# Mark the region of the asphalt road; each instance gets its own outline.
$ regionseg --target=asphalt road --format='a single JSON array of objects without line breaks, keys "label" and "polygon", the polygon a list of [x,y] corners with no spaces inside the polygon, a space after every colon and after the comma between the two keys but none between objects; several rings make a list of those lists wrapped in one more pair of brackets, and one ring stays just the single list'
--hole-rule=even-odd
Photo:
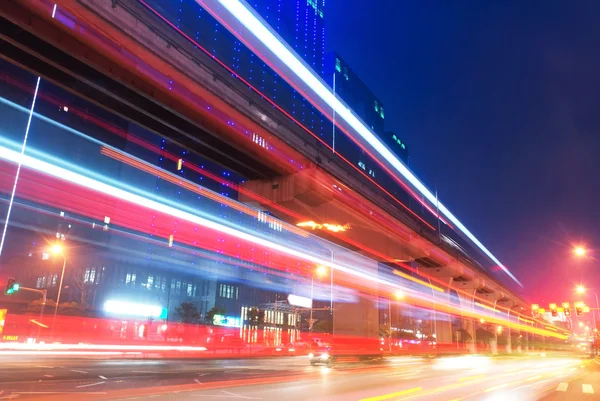
[{"label": "asphalt road", "polygon": [[331,368],[320,366],[310,366],[306,357],[289,357],[235,360],[119,360],[32,358],[25,360],[0,355],[0,399],[35,400],[150,400],[158,401],[221,400],[302,401],[306,400],[343,401],[349,400],[360,401],[441,400],[524,401],[530,400],[559,401],[600,400],[600,362],[582,356],[570,355],[559,356],[473,357],[442,358],[433,360],[407,357],[391,358],[379,363],[335,365]]}]

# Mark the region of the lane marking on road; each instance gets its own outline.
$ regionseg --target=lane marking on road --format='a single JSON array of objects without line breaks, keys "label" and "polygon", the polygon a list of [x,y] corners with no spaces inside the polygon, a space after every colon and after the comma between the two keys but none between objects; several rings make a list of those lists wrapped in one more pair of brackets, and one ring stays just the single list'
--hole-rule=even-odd
[{"label": "lane marking on road", "polygon": [[42,375],[45,377],[51,378],[55,376],[52,375]]},{"label": "lane marking on road", "polygon": [[203,377],[201,376],[206,376],[212,373],[199,373],[198,376]]},{"label": "lane marking on road", "polygon": [[588,384],[582,384],[582,389],[583,393],[588,394],[594,394],[594,390],[592,385]]},{"label": "lane marking on road", "polygon": [[408,389],[393,393],[384,395],[378,396],[362,399],[359,401],[379,401],[404,395],[415,393],[421,391],[422,391],[422,387],[416,387],[414,388]]},{"label": "lane marking on road", "polygon": [[26,392],[28,391],[13,391],[14,394],[32,395],[35,394],[80,394],[99,395],[103,395],[108,394],[105,392],[88,392],[66,391],[37,391],[39,392],[32,391]]},{"label": "lane marking on road", "polygon": [[527,381],[531,381],[539,379],[543,377],[542,375],[538,375],[536,376],[531,377],[527,379],[525,380]]},{"label": "lane marking on road", "polygon": [[225,395],[205,394],[193,394],[190,396],[197,397],[202,397],[221,398],[235,398],[242,399],[255,400],[259,400],[263,398],[258,397],[254,397],[246,396],[222,390],[221,392],[226,394]]},{"label": "lane marking on road", "polygon": [[194,379],[194,381],[198,384],[202,384],[198,379]]},{"label": "lane marking on road", "polygon": [[83,374],[87,374],[88,372],[86,371],[74,369],[69,370],[72,372],[82,373]]},{"label": "lane marking on road", "polygon": [[39,365],[34,367],[39,368],[43,368],[54,369],[54,367],[50,366]]},{"label": "lane marking on road", "polygon": [[564,383],[561,383],[557,386],[556,391],[565,392],[567,391],[569,385],[570,384],[562,382]]},{"label": "lane marking on road", "polygon": [[499,385],[498,385],[485,389],[484,392],[492,392],[509,386],[512,383],[504,383]]},{"label": "lane marking on road", "polygon": [[482,375],[476,375],[472,376],[464,377],[458,379],[458,382],[462,382],[466,381],[479,379],[487,376],[484,374],[480,374]]},{"label": "lane marking on road", "polygon": [[98,377],[104,380],[108,380],[107,379],[105,376],[101,375],[98,376]]},{"label": "lane marking on road", "polygon": [[104,382],[106,381],[103,381],[99,382],[87,384],[76,386],[76,388],[84,388],[98,385],[106,383]]}]

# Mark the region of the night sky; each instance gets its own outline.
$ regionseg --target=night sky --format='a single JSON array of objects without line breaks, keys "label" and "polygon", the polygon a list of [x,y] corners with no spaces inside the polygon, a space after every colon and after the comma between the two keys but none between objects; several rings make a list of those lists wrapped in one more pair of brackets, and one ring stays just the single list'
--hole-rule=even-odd
[{"label": "night sky", "polygon": [[574,301],[573,286],[582,281],[600,292],[600,260],[575,260],[571,253],[571,244],[582,242],[600,249],[600,182],[600,1],[473,1],[327,0],[327,48],[338,52],[383,102],[386,112],[386,128],[396,131],[409,147],[412,168],[430,188],[434,187],[436,173],[440,198],[454,213],[525,285],[524,296],[532,302]]}]

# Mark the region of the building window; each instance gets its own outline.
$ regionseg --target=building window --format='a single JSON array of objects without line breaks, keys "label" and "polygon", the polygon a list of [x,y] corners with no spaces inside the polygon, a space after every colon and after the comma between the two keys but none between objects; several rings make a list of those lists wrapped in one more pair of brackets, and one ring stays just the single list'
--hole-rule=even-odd
[{"label": "building window", "polygon": [[147,279],[146,289],[151,290],[153,287],[154,281],[154,277],[155,276],[149,275]]},{"label": "building window", "polygon": [[55,273],[52,277],[52,282],[51,286],[54,287],[56,287],[57,283],[57,279],[58,275],[56,274]]},{"label": "building window", "polygon": [[37,280],[36,284],[36,288],[42,288],[42,277],[38,277]]},{"label": "building window", "polygon": [[234,299],[239,299],[239,288],[236,286],[221,284],[220,283],[219,291],[219,295],[221,298]]},{"label": "building window", "polygon": [[135,286],[136,277],[136,273],[127,273],[126,275],[125,284],[128,285]]},{"label": "building window", "polygon": [[339,72],[341,72],[341,63],[340,59],[336,58],[335,61],[335,69]]},{"label": "building window", "polygon": [[374,108],[375,112],[379,113],[379,106],[377,101],[375,101],[374,104]]},{"label": "building window", "polygon": [[43,278],[42,276],[41,285],[40,289],[41,288],[45,288],[46,286],[46,280],[47,280],[45,276]]},{"label": "building window", "polygon": [[96,268],[94,267],[90,268],[86,268],[84,276],[84,283],[94,283],[96,279]]},{"label": "building window", "polygon": [[188,297],[192,297],[193,295],[193,288],[191,284],[185,284],[186,288],[187,295]]},{"label": "building window", "polygon": [[380,107],[380,115],[383,120],[384,118],[384,108],[382,107]]}]

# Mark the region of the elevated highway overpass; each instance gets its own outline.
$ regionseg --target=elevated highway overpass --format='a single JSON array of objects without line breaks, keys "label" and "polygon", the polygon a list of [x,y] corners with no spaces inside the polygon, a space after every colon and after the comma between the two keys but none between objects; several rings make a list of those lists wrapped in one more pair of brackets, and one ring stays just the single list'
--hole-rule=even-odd
[{"label": "elevated highway overpass", "polygon": [[[1,10],[2,56],[66,88],[153,131],[169,137],[184,146],[248,177],[240,191],[240,200],[269,211],[280,219],[293,224],[309,221],[347,226],[345,231],[315,230],[316,234],[394,268],[403,275],[444,288],[448,297],[453,289],[465,308],[474,308],[476,304],[511,315],[530,315],[527,302],[484,269],[473,255],[466,252],[450,238],[438,232],[437,219],[418,214],[395,198],[353,165],[325,149],[313,134],[216,60],[137,0],[68,0],[62,1],[25,0],[5,3]],[[438,323],[438,341],[452,341],[451,323]],[[465,319],[465,330],[474,334],[474,324]]]}]

